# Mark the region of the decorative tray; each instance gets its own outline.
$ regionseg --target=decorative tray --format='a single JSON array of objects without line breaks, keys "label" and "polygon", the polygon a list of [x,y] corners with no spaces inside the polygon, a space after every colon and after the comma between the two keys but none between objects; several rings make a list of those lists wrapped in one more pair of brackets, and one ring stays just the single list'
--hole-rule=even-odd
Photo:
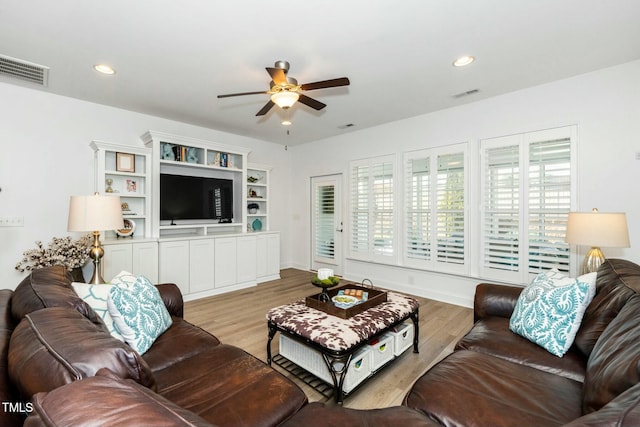
[{"label": "decorative tray", "polygon": [[[321,293],[306,297],[305,302],[307,306],[344,319],[347,319],[379,304],[387,301],[387,292],[366,287],[351,283],[327,291],[330,299],[328,303],[319,299]],[[339,307],[334,304],[331,299],[339,295],[343,295],[346,290],[352,290],[361,291],[364,296],[366,293],[366,299],[354,305],[346,305]]]}]

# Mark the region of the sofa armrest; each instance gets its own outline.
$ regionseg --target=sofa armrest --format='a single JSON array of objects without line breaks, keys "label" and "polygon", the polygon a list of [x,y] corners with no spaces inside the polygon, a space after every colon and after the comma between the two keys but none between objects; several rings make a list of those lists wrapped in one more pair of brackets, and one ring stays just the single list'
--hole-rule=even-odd
[{"label": "sofa armrest", "polygon": [[178,317],[183,318],[184,312],[184,307],[183,298],[180,290],[176,284],[170,283],[165,283],[163,284],[157,284],[156,287],[160,294],[162,299],[170,314],[170,315]]},{"label": "sofa armrest", "polygon": [[523,289],[522,287],[482,283],[477,285],[474,300],[474,323],[481,319],[493,316],[504,317],[509,318],[513,312],[519,296]]}]

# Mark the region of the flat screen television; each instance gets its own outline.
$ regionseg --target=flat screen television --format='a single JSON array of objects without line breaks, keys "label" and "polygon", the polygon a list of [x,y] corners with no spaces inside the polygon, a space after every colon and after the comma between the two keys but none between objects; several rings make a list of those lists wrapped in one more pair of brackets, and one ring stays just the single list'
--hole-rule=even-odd
[{"label": "flat screen television", "polygon": [[168,174],[160,174],[160,220],[171,220],[173,225],[175,220],[218,220],[222,222],[230,222],[233,217],[233,181],[228,179],[211,178]]}]

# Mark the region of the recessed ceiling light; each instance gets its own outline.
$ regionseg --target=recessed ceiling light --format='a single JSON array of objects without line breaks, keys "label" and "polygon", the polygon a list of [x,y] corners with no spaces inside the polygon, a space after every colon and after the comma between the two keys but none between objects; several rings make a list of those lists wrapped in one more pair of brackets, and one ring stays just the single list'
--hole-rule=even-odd
[{"label": "recessed ceiling light", "polygon": [[453,66],[458,67],[462,67],[471,64],[475,59],[473,56],[467,55],[465,56],[460,57],[453,62]]},{"label": "recessed ceiling light", "polygon": [[97,71],[103,74],[109,75],[113,75],[117,72],[111,66],[104,64],[97,64],[92,68]]},{"label": "recessed ceiling light", "polygon": [[292,122],[289,120],[284,120],[280,123],[284,126],[288,126],[292,125]]}]

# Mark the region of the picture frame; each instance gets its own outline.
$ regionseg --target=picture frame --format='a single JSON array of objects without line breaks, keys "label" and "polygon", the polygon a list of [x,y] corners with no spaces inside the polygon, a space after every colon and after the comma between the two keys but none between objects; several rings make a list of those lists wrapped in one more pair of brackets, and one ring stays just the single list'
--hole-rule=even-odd
[{"label": "picture frame", "polygon": [[137,193],[137,185],[136,181],[131,179],[127,179],[126,182],[126,191],[132,193]]},{"label": "picture frame", "polygon": [[135,155],[130,153],[126,153],[116,152],[116,171],[121,172],[126,172],[135,173]]}]

